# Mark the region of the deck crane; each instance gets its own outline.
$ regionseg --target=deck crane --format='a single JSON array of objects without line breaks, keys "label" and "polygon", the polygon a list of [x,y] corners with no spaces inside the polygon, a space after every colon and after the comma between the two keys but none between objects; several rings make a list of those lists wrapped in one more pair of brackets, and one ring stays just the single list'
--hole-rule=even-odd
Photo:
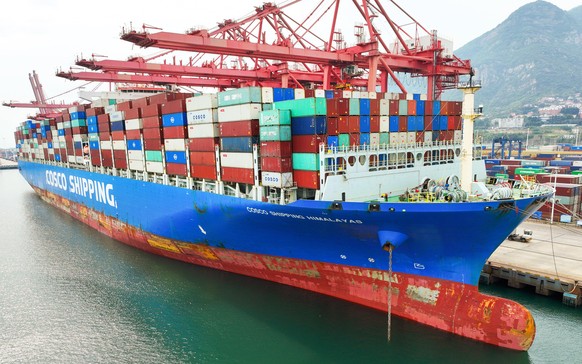
[{"label": "deck crane", "polygon": [[73,106],[76,104],[56,103],[48,103],[37,73],[33,70],[31,75],[29,72],[29,78],[35,98],[35,100],[28,103],[18,102],[4,102],[3,106],[14,108],[37,108],[40,110],[34,118],[50,118],[60,114],[60,110]]},{"label": "deck crane", "polygon": [[[73,79],[96,80],[112,82],[149,82],[162,85],[168,84],[225,88],[253,85],[306,88],[310,87],[335,88],[350,86],[370,90],[387,91],[391,81],[403,93],[407,92],[405,85],[398,78],[397,72],[409,73],[412,77],[426,77],[428,99],[438,99],[444,90],[456,87],[460,76],[471,74],[470,61],[460,59],[446,50],[445,41],[437,37],[436,32],[427,30],[394,1],[376,0],[354,0],[340,4],[340,0],[321,0],[315,1],[294,0],[278,5],[268,2],[256,7],[252,14],[239,20],[225,20],[212,29],[191,29],[183,34],[160,31],[145,25],[141,30],[123,29],[121,39],[142,47],[163,49],[165,55],[187,52],[189,58],[186,62],[158,63],[134,57],[124,61],[85,59],[77,60],[77,64],[87,68],[89,72],[58,72],[58,76]],[[363,22],[355,27],[356,44],[347,47],[343,33],[336,27],[344,4],[351,4],[350,12],[360,15]],[[396,40],[389,43],[382,34],[392,35]],[[299,18],[288,14],[306,14]],[[398,25],[397,18],[406,25]]]}]

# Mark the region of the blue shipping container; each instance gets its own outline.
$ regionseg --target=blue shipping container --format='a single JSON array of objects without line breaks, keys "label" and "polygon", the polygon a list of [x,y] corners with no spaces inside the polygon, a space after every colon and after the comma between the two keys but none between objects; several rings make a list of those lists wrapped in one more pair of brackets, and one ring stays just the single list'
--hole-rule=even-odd
[{"label": "blue shipping container", "polygon": [[99,129],[97,124],[93,124],[95,125],[88,125],[88,133],[98,133],[99,131]]},{"label": "blue shipping container", "polygon": [[413,100],[420,101],[420,98],[421,94],[413,94]]},{"label": "blue shipping container", "polygon": [[424,116],[418,116],[418,114],[415,118],[416,122],[416,131],[423,131],[424,129]]},{"label": "blue shipping container", "polygon": [[74,149],[79,150],[83,148],[82,143],[83,142],[74,142]]},{"label": "blue shipping container", "polygon": [[49,148],[53,148],[53,146],[52,142],[47,142],[48,149]]},{"label": "blue shipping container", "polygon": [[87,125],[97,125],[98,121],[97,123],[97,116],[88,116],[86,120],[87,120]]},{"label": "blue shipping container", "polygon": [[60,154],[55,154],[55,161],[59,162],[61,161],[61,157]]},{"label": "blue shipping container", "polygon": [[370,133],[360,133],[360,145],[369,145],[370,143]]},{"label": "blue shipping container", "polygon": [[440,130],[444,131],[448,130],[448,117],[443,115],[441,115],[440,117],[439,115]]},{"label": "blue shipping container", "polygon": [[70,116],[71,120],[80,119],[84,119],[86,118],[86,114],[83,110],[82,112],[74,112],[70,113]]},{"label": "blue shipping container", "polygon": [[140,139],[130,139],[128,140],[127,141],[127,149],[130,150],[142,150],[142,144]]},{"label": "blue shipping container", "polygon": [[437,100],[436,100],[434,101],[433,102],[433,115],[440,115],[441,109],[441,101]]},{"label": "blue shipping container", "polygon": [[360,115],[370,115],[370,100],[365,98],[361,99],[359,99],[360,106]]},{"label": "blue shipping container", "polygon": [[91,150],[95,150],[99,149],[99,141],[90,141],[89,143],[89,147]]},{"label": "blue shipping container", "polygon": [[363,133],[370,133],[370,127],[371,129],[370,122],[370,116],[363,115],[358,119],[360,119],[359,122],[360,132]]},{"label": "blue shipping container", "polygon": [[186,126],[187,124],[187,114],[185,113],[171,113],[173,114],[168,114],[162,115],[162,123],[164,127],[179,126]]},{"label": "blue shipping container", "polygon": [[416,102],[416,114],[417,116],[421,116],[425,115],[425,101],[421,100],[420,100]]},{"label": "blue shipping container", "polygon": [[57,132],[58,136],[64,136],[65,134],[65,130],[63,129],[58,129]]},{"label": "blue shipping container", "polygon": [[414,116],[408,116],[407,119],[407,131],[410,132],[416,131],[416,117]]},{"label": "blue shipping container", "polygon": [[293,88],[285,88],[284,90],[284,94],[285,100],[291,100],[295,99],[295,92]]},{"label": "blue shipping container", "polygon": [[328,99],[332,99],[334,98],[334,94],[333,90],[325,90],[325,98]]},{"label": "blue shipping container", "polygon": [[180,151],[167,151],[165,152],[166,162],[171,163],[186,164],[186,152]]},{"label": "blue shipping container", "polygon": [[125,125],[124,121],[116,121],[110,123],[110,127],[111,131],[121,131],[125,130]]},{"label": "blue shipping container", "polygon": [[390,116],[389,119],[389,132],[398,132],[399,130],[399,117],[397,116]]},{"label": "blue shipping container", "polygon": [[337,148],[339,145],[339,136],[327,136],[327,146],[330,148]]},{"label": "blue shipping container", "polygon": [[252,152],[253,144],[259,144],[259,137],[223,137],[220,139],[221,145],[221,150],[225,152],[244,152],[248,153]]},{"label": "blue shipping container", "polygon": [[293,135],[317,135],[326,134],[327,130],[327,120],[326,116],[307,116],[303,117],[291,117],[291,126]]}]

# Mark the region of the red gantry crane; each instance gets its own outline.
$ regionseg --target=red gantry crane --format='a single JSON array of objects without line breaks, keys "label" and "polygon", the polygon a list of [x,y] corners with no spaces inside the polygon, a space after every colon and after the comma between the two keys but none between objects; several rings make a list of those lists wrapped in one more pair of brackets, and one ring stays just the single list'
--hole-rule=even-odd
[{"label": "red gantry crane", "polygon": [[[269,2],[255,8],[252,14],[240,20],[225,20],[213,29],[192,29],[183,34],[167,32],[144,25],[142,30],[124,29],[120,38],[144,48],[156,48],[165,50],[161,56],[168,56],[172,51],[174,58],[163,63],[151,62],[159,56],[148,59],[134,57],[124,61],[88,59],[78,59],[76,63],[92,71],[82,72],[57,72],[58,76],[74,80],[79,79],[96,81],[148,83],[162,85],[213,87],[221,89],[250,85],[261,86],[308,88],[359,88],[371,91],[388,91],[389,83],[393,82],[401,93],[408,92],[398,76],[399,72],[426,78],[428,99],[438,99],[444,90],[456,87],[460,76],[472,73],[470,61],[460,59],[452,54],[451,43],[437,37],[436,31],[429,32],[394,1],[368,0],[322,0],[316,1],[290,0],[279,6]],[[355,44],[348,46],[339,27],[341,10],[360,16],[361,22],[354,27]],[[177,52],[187,52],[187,60],[175,61]],[[386,37],[394,38],[390,44]],[[299,13],[302,17],[290,16]]]}]

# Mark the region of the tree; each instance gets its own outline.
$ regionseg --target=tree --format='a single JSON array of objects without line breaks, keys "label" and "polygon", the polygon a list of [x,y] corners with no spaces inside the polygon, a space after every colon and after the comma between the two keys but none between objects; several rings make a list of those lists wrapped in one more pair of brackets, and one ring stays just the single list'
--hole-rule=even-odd
[{"label": "tree", "polygon": [[526,117],[524,123],[524,127],[530,127],[541,126],[543,125],[543,121],[538,117]]}]

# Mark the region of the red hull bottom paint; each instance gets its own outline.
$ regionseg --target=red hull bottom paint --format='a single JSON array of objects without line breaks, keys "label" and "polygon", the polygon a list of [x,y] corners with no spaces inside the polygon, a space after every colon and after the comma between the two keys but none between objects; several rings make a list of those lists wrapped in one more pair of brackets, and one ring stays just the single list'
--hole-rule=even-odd
[{"label": "red hull bottom paint", "polygon": [[[33,187],[42,199],[104,234],[126,244],[154,254],[194,264],[280,283],[328,295],[386,312],[389,275],[387,271],[254,254],[172,240],[153,235],[52,193]],[[476,287],[449,281],[395,272],[392,276],[392,314],[478,341],[515,350],[527,350],[533,342],[535,334],[535,324],[531,313],[523,306],[507,299],[481,294]]]}]

